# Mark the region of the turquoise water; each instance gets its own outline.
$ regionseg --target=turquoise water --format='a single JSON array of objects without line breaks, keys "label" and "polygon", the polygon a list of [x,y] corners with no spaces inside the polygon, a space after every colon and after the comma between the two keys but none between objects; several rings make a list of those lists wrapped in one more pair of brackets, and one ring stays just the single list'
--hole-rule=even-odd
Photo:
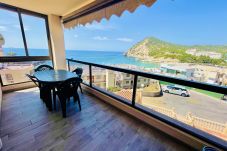
[{"label": "turquoise water", "polygon": [[66,53],[67,58],[72,58],[78,60],[90,62],[94,63],[110,65],[119,64],[127,64],[139,66],[147,68],[151,68],[158,67],[158,64],[155,64],[141,61],[132,57],[126,57],[123,52],[118,52],[92,51],[83,51],[67,50]]},{"label": "turquoise water", "polygon": [[[160,66],[158,64],[141,61],[131,57],[126,57],[123,52],[115,52],[103,51],[99,51],[79,50],[66,50],[66,58],[72,58],[78,60],[95,63],[108,65],[123,64],[127,64],[134,65],[147,68],[152,68]],[[29,55],[34,56],[44,56],[48,54],[48,51],[44,49],[30,49],[29,51]],[[8,54],[10,52],[15,52],[17,56],[24,56],[25,54],[23,49],[15,48],[10,48],[12,49],[6,48],[4,48],[4,54]]]}]

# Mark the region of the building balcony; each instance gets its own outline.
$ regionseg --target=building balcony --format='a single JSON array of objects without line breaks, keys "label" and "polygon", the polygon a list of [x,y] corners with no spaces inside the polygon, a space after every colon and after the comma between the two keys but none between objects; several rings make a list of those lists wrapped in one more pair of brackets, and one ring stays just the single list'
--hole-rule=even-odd
[{"label": "building balcony", "polygon": [[186,150],[192,150],[192,148],[187,145],[180,142],[176,139],[160,131],[116,108],[111,105],[87,92],[80,94],[82,109],[80,112],[78,108],[73,102],[68,102],[67,107],[68,118],[62,118],[59,103],[57,106],[57,110],[51,113],[47,110],[45,105],[39,98],[39,92],[38,88],[31,88],[5,94],[3,95],[1,129],[1,136],[3,143],[3,150],[45,150]]},{"label": "building balcony", "polygon": [[[64,28],[69,29],[106,18],[108,21],[113,14],[119,16],[126,10],[133,12],[139,5],[151,6],[157,0],[86,0],[73,2],[69,0],[55,2],[48,0],[44,3],[36,1],[27,3],[26,1],[15,2],[4,0],[4,3],[0,2],[0,10],[6,19],[4,23],[9,31],[14,28],[19,32],[5,37],[11,40],[15,38],[21,43],[19,49],[7,48],[4,46],[5,40],[0,33],[0,85],[3,91],[3,99],[1,99],[2,91],[0,91],[1,118],[0,129],[0,135],[3,146],[2,150],[95,150],[201,150],[205,146],[210,146],[219,150],[227,150],[226,142],[227,138],[227,110],[226,95],[227,90],[224,70],[219,74],[220,78],[209,83],[204,83],[205,75],[199,73],[195,78],[191,78],[193,71],[184,67],[173,68],[169,66],[165,66],[157,72],[142,69],[137,71],[137,67],[106,65],[71,59],[67,59],[64,36]],[[55,70],[67,70],[71,71],[77,67],[83,68],[82,83],[84,94],[80,94],[82,111],[71,101],[67,102],[67,118],[61,118],[61,106],[57,100],[57,110],[49,111],[39,97],[39,91],[25,75],[34,72],[34,68],[42,64],[47,64],[53,66]],[[30,44],[30,39],[43,48],[33,49]],[[126,42],[134,41],[127,38],[113,38]],[[35,24],[29,24],[28,19],[34,20]],[[106,41],[107,37],[97,38]],[[36,30],[29,30],[28,26],[33,28]],[[37,39],[43,39],[39,44]],[[202,81],[194,81],[198,78]]]}]

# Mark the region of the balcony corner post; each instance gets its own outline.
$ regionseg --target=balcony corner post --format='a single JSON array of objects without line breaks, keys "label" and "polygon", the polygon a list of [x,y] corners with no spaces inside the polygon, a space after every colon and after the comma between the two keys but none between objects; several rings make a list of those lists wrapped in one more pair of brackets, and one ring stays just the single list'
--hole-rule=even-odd
[{"label": "balcony corner post", "polygon": [[137,88],[137,82],[138,76],[136,75],[134,75],[133,87],[132,100],[132,106],[135,107],[136,94]]},{"label": "balcony corner post", "polygon": [[89,65],[89,80],[90,78],[89,83],[90,87],[92,87],[92,67],[93,66]]}]

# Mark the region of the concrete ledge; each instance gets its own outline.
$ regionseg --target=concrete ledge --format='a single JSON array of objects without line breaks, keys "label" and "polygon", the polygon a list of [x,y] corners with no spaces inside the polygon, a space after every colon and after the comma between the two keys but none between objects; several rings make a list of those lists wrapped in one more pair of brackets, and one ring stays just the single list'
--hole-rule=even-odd
[{"label": "concrete ledge", "polygon": [[[1,114],[2,100],[2,88],[0,83],[0,122],[1,120]],[[2,148],[2,141],[0,137],[0,151]]]},{"label": "concrete ledge", "polygon": [[134,117],[163,132],[184,143],[188,145],[197,150],[201,150],[203,147],[204,146],[213,146],[205,142],[197,138],[177,129],[177,128],[171,126],[157,119],[150,116],[135,109],[116,100],[108,96],[89,87],[85,85],[82,86],[84,90],[107,103],[121,110]]},{"label": "concrete ledge", "polygon": [[152,92],[142,91],[142,96],[147,97],[157,97],[161,95],[161,94],[160,90],[159,92]]},{"label": "concrete ledge", "polygon": [[8,93],[9,92],[21,90],[34,87],[37,86],[32,82],[24,82],[26,83],[22,83],[10,85],[2,87],[2,92],[4,93]]}]

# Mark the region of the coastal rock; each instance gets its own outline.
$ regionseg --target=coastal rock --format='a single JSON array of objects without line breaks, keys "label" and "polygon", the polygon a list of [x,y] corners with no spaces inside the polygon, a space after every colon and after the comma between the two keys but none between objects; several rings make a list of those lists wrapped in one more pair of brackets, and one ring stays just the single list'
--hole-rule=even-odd
[{"label": "coastal rock", "polygon": [[140,58],[144,58],[149,56],[149,52],[148,43],[149,42],[148,39],[146,39],[141,42],[137,44],[126,52],[126,56],[128,56]]}]

